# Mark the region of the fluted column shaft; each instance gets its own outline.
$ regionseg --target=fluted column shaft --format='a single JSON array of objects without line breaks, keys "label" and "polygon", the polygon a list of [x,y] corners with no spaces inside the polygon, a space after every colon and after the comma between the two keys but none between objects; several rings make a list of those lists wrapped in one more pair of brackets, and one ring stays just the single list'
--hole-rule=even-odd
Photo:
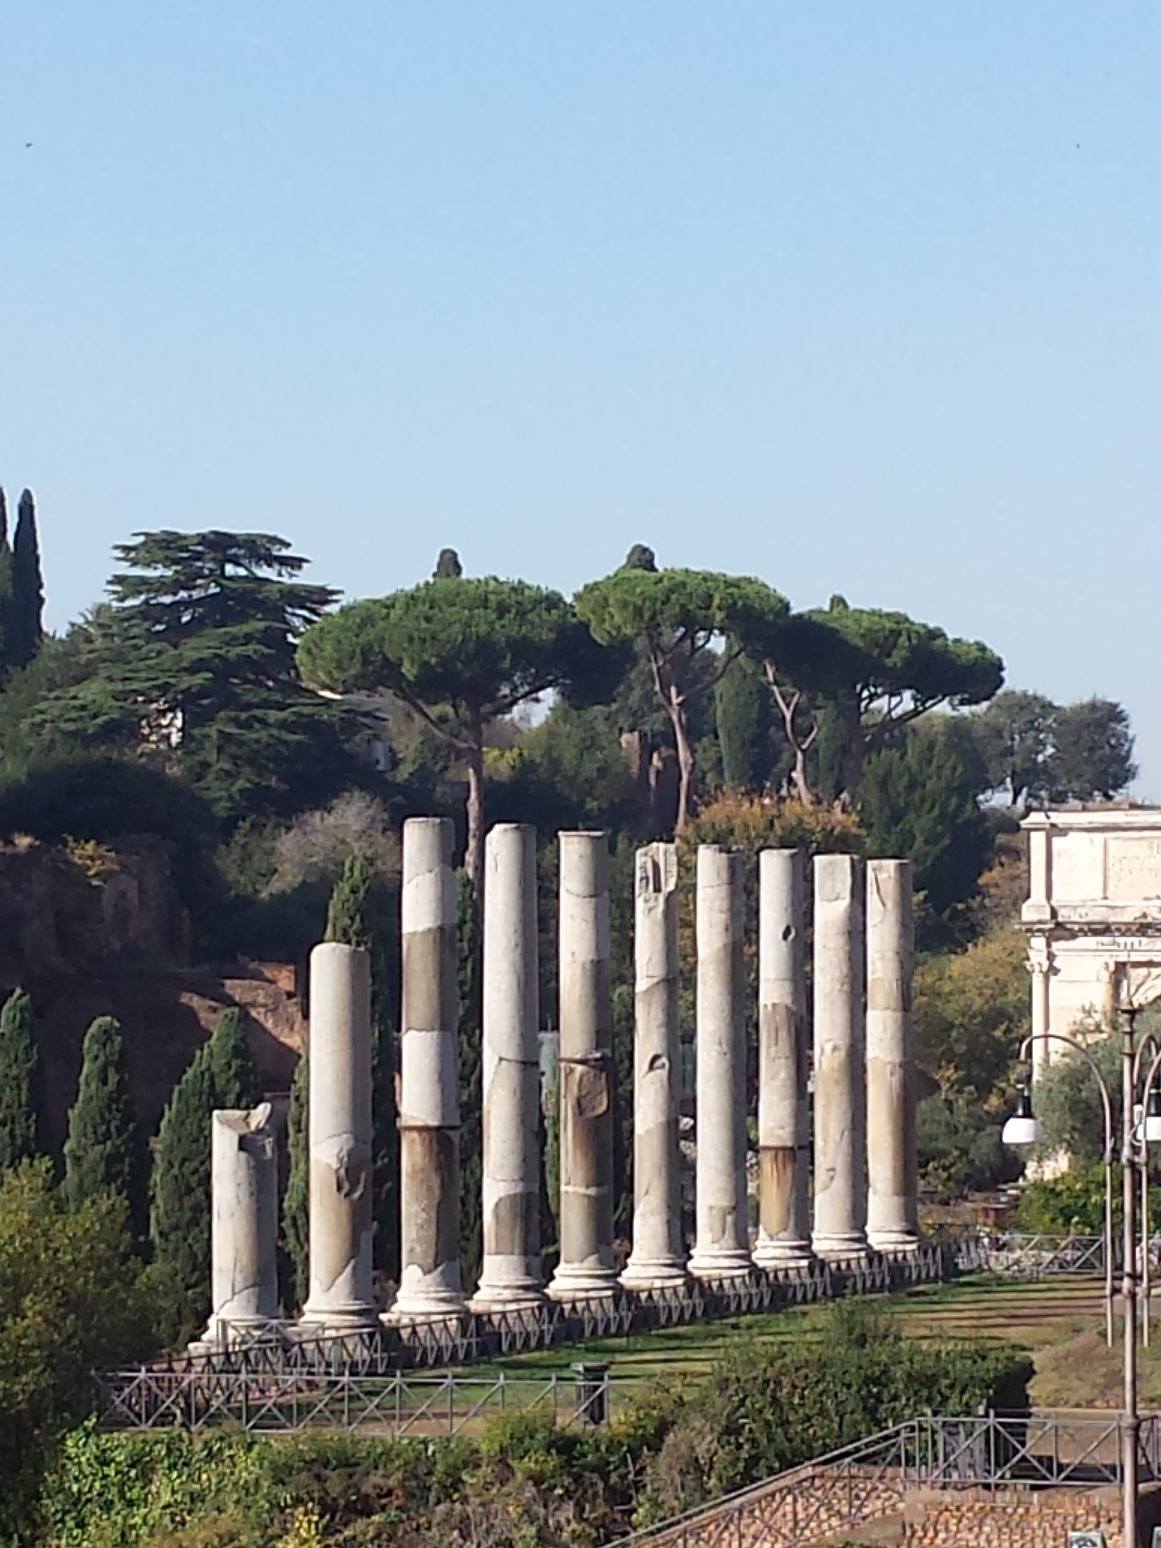
[{"label": "fluted column shaft", "polygon": [[548,1292],[560,1300],[613,1293],[617,1281],[613,1255],[613,1079],[607,835],[602,832],[564,832],[559,835],[560,858],[559,979],[560,1189],[559,1212],[560,1261]]},{"label": "fluted column shaft", "polygon": [[814,1252],[823,1258],[842,1259],[866,1253],[866,1139],[863,870],[861,861],[849,855],[826,855],[815,858],[814,957]]},{"label": "fluted column shaft", "polygon": [[752,1266],[749,1250],[746,1169],[745,1044],[743,946],[743,852],[714,845],[700,845],[697,851],[696,928],[697,944],[697,985],[696,1242],[688,1269],[697,1277],[711,1279],[744,1275]]},{"label": "fluted column shaft", "polygon": [[917,1159],[915,1121],[915,1076],[911,1003],[913,960],[912,868],[909,860],[871,860],[867,867],[867,1067],[868,1241],[882,1251],[908,1251],[918,1245]]},{"label": "fluted column shaft", "polygon": [[807,1082],[809,1057],[804,954],[804,856],[795,849],[763,850],[759,856],[759,1077],[758,1100],[759,1170],[759,1232],[753,1258],[760,1266],[773,1268],[804,1263],[811,1257],[809,1214],[809,1112]]},{"label": "fluted column shaft", "polygon": [[392,1316],[406,1318],[456,1313],[464,1309],[460,1264],[458,1031],[458,1005],[456,944],[457,910],[455,879],[451,864],[453,833],[451,821],[440,818],[410,818],[404,823],[402,865],[402,1021],[399,1117],[401,1160],[401,1278]]},{"label": "fluted column shaft", "polygon": [[498,1310],[533,1304],[542,1299],[539,1172],[540,1159],[539,1016],[535,829],[528,825],[500,824],[492,828],[486,838],[483,941],[482,1101],[483,1159],[483,1260],[480,1284],[472,1305],[481,1310]]},{"label": "fluted column shaft", "polygon": [[676,845],[656,842],[637,851],[635,875],[635,917],[634,1148],[634,1181],[633,1248],[621,1281],[628,1287],[655,1288],[680,1283],[685,1279],[678,1140],[680,1054],[678,1043],[678,987],[679,979]]},{"label": "fluted column shaft", "polygon": [[372,1138],[370,992],[370,965],[367,951],[331,941],[315,946],[310,958],[309,1107],[310,1176],[309,1181],[309,1296],[302,1315],[306,1321],[336,1328],[369,1324],[376,1319],[372,1281]]}]

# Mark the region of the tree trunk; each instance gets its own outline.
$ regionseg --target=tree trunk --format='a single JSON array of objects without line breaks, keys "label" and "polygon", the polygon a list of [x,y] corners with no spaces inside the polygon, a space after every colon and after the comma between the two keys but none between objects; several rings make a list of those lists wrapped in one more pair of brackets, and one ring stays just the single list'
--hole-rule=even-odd
[{"label": "tree trunk", "polygon": [[467,827],[465,867],[478,906],[482,901],[485,830],[483,752],[481,740],[476,737],[466,756],[468,792],[467,799]]},{"label": "tree trunk", "polygon": [[687,825],[691,815],[693,782],[696,770],[694,752],[690,742],[683,708],[680,704],[671,702],[667,707],[672,722],[679,769],[679,793],[675,833],[680,834]]}]

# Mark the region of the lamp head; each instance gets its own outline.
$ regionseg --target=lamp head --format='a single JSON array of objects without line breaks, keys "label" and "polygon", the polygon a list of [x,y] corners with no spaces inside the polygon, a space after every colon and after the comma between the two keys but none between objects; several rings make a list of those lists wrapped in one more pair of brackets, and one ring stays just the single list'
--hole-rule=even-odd
[{"label": "lamp head", "polygon": [[1147,1104],[1144,1128],[1144,1136],[1147,1143],[1155,1143],[1161,1140],[1161,1088],[1155,1085],[1149,1093]]},{"label": "lamp head", "polygon": [[1002,1142],[1008,1146],[1019,1147],[1035,1144],[1043,1140],[1043,1131],[1039,1120],[1033,1112],[1031,1097],[1027,1087],[1021,1087],[1016,1110],[1005,1122],[1001,1135]]}]

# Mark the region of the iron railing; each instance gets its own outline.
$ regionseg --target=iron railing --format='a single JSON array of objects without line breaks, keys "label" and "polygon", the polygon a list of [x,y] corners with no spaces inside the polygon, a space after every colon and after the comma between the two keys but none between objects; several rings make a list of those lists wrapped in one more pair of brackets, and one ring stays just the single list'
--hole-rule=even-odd
[{"label": "iron railing", "polygon": [[[649,1543],[665,1548],[703,1548],[759,1544],[764,1548],[803,1548],[843,1529],[897,1512],[910,1492],[921,1489],[1091,1488],[1121,1483],[1120,1416],[1084,1414],[925,1416],[870,1437],[726,1497],[620,1539],[614,1548]],[[1142,1482],[1161,1477],[1159,1417],[1154,1414],[1141,1421],[1139,1467]]]}]

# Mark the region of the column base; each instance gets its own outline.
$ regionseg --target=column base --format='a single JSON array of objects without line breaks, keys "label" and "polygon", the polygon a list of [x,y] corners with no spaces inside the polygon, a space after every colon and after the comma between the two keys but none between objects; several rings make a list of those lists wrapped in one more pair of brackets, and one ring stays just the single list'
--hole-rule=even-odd
[{"label": "column base", "polygon": [[709,1250],[698,1251],[696,1247],[688,1265],[689,1274],[697,1279],[708,1280],[745,1277],[753,1271],[754,1264],[750,1254],[739,1249]]},{"label": "column base", "polygon": [[634,1291],[677,1288],[685,1284],[689,1278],[684,1263],[676,1259],[633,1260],[632,1255],[619,1279],[623,1288]]},{"label": "column base", "polygon": [[332,1333],[356,1332],[378,1326],[379,1316],[377,1308],[369,1303],[341,1303],[333,1306],[321,1305],[311,1305],[309,1301],[302,1311],[298,1324],[299,1328],[307,1332]]},{"label": "column base", "polygon": [[399,1293],[392,1304],[382,1315],[382,1321],[390,1325],[462,1318],[469,1313],[468,1303],[462,1295],[414,1294]]},{"label": "column base", "polygon": [[889,1254],[905,1254],[917,1251],[919,1244],[918,1233],[913,1231],[888,1231],[882,1232],[868,1231],[868,1242],[871,1248],[879,1252]]},{"label": "column base", "polygon": [[811,1244],[807,1239],[759,1239],[753,1251],[753,1260],[756,1267],[768,1271],[809,1266],[814,1257]]},{"label": "column base", "polygon": [[816,1257],[831,1263],[864,1260],[868,1257],[870,1250],[865,1235],[860,1232],[848,1234],[829,1236],[813,1236],[812,1241],[812,1250]]},{"label": "column base", "polygon": [[547,1295],[555,1301],[567,1302],[575,1300],[613,1296],[619,1287],[617,1271],[613,1268],[590,1268],[583,1265],[563,1265],[558,1267],[546,1291]]},{"label": "column base", "polygon": [[512,1311],[537,1309],[545,1305],[547,1297],[543,1287],[537,1285],[511,1286],[481,1284],[468,1304],[471,1312],[485,1315]]}]

